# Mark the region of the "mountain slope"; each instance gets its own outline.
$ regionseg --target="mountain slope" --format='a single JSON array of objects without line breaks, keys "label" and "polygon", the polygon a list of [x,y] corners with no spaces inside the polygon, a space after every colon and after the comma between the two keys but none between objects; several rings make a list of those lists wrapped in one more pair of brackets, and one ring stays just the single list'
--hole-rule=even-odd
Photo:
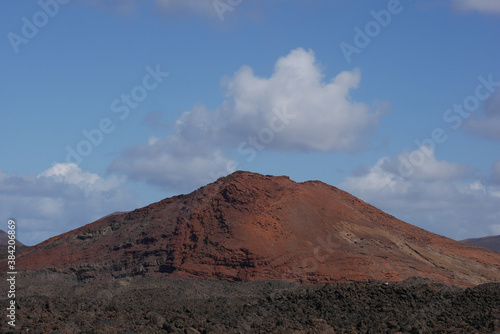
[{"label": "mountain slope", "polygon": [[500,252],[500,235],[498,236],[491,236],[479,238],[473,238],[467,239],[460,241],[462,242],[494,250],[498,252]]},{"label": "mountain slope", "polygon": [[[2,230],[0,230],[0,254],[2,254],[1,258],[3,258],[7,257],[9,234]],[[16,238],[15,247],[15,251],[16,255],[24,251],[29,248],[29,247],[23,244],[18,240]]]},{"label": "mountain slope", "polygon": [[500,281],[500,254],[492,251],[439,236],[403,222],[341,190],[318,181],[295,183],[287,177],[266,176],[247,172],[236,172],[187,195],[172,197],[131,212],[108,216],[80,228],[52,238],[31,248],[19,256],[17,267],[28,271],[48,269],[75,274],[80,279],[99,279],[137,275],[207,278],[246,281],[266,279],[285,280],[307,283],[320,283],[375,279],[392,281],[420,275],[442,283],[470,286],[486,282]]}]

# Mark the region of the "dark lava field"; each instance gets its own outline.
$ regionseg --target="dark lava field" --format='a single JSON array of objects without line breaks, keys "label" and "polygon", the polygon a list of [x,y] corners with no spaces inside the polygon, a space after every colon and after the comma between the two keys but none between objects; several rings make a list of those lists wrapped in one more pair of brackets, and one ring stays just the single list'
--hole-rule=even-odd
[{"label": "dark lava field", "polygon": [[[1,333],[190,333],[401,333],[491,333],[500,332],[500,283],[491,283],[465,289],[435,283],[427,279],[411,278],[403,282],[357,282],[317,286],[275,281],[229,282],[205,279],[155,278],[127,278],[101,283],[82,283],[56,273],[37,274],[18,278],[16,331],[12,331],[6,321],[2,322]],[[2,299],[2,308],[6,306],[6,301]]]}]

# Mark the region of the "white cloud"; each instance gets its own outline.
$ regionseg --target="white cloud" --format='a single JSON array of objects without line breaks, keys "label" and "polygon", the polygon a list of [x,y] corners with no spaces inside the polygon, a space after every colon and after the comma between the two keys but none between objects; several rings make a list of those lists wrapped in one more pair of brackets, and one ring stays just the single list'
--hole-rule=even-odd
[{"label": "white cloud", "polygon": [[494,225],[499,223],[500,215],[498,208],[500,204],[500,197],[496,196],[500,191],[500,187],[490,182],[488,178],[472,180],[468,180],[466,166],[446,161],[437,161],[433,154],[428,156],[426,161],[421,166],[416,166],[413,173],[404,177],[398,172],[398,167],[401,163],[401,158],[408,158],[408,152],[404,152],[393,158],[386,157],[379,159],[375,165],[362,171],[349,176],[340,183],[339,187],[399,218],[428,230],[453,238],[460,239],[494,234]]},{"label": "white cloud", "polygon": [[108,168],[110,172],[125,174],[131,179],[148,182],[153,185],[161,187],[169,191],[190,191],[215,180],[211,173],[221,170],[226,170],[226,165],[229,161],[221,150],[216,147],[216,131],[211,116],[213,115],[202,106],[198,106],[185,113],[176,121],[174,133],[169,135],[165,138],[150,137],[147,144],[135,146],[124,151]]},{"label": "white cloud", "polygon": [[457,8],[461,10],[470,11],[476,11],[484,13],[500,14],[500,2],[497,0],[452,0],[453,5]]},{"label": "white cloud", "polygon": [[227,100],[218,117],[226,121],[225,132],[246,136],[257,135],[264,129],[270,127],[277,110],[286,110],[287,114],[294,115],[287,122],[279,123],[276,127],[287,126],[268,146],[277,149],[295,149],[311,151],[354,151],[364,146],[368,137],[377,127],[383,111],[352,99],[349,94],[352,89],[356,89],[360,85],[361,75],[359,70],[342,72],[328,82],[323,81],[324,75],[317,63],[313,52],[300,48],[277,60],[272,76],[268,78],[257,78],[250,67],[244,66],[231,78],[228,85]]},{"label": "white cloud", "polygon": [[207,145],[203,141],[189,142],[176,135],[171,135],[164,139],[151,139],[147,145],[140,145],[127,150],[109,166],[109,171],[126,174],[131,179],[142,181],[171,190],[190,192],[200,186],[214,181],[211,173],[225,168],[228,159],[223,156],[222,152]]},{"label": "white cloud", "polygon": [[11,175],[0,171],[0,210],[3,220],[13,218],[17,220],[18,236],[21,241],[29,245],[37,243],[49,237],[78,227],[113,212],[134,209],[136,204],[131,193],[123,186],[123,181],[113,176],[106,180],[95,174],[81,170],[76,164],[59,163],[36,176],[30,175]]},{"label": "white cloud", "polygon": [[458,179],[464,177],[467,171],[467,167],[461,164],[453,163],[445,161],[439,161],[435,158],[434,149],[426,145],[424,145],[413,151],[405,151],[400,154],[394,159],[386,159],[381,167],[390,172],[405,178],[431,181],[435,180]]},{"label": "white cloud", "polygon": [[54,182],[75,185],[87,194],[94,192],[103,192],[110,191],[119,187],[125,181],[113,176],[106,180],[95,174],[93,174],[87,171],[82,171],[75,163],[58,163],[41,173],[38,178],[44,177],[53,180]]},{"label": "white cloud", "polygon": [[186,112],[176,121],[174,132],[163,139],[151,137],[147,145],[140,145],[125,151],[110,166],[109,171],[125,174],[132,179],[145,181],[168,189],[192,189],[214,180],[213,175],[220,176],[232,171],[227,167],[230,160],[226,157],[235,151],[239,154],[236,159],[251,161],[253,156],[264,149],[314,151],[353,151],[366,147],[370,134],[375,131],[383,114],[381,108],[371,107],[364,103],[354,101],[348,93],[359,86],[361,74],[358,70],[342,72],[328,82],[323,81],[324,75],[316,61],[313,52],[298,48],[276,62],[272,75],[268,78],[257,77],[249,66],[244,66],[227,80],[226,99],[220,107],[211,112],[202,106],[197,106]]}]

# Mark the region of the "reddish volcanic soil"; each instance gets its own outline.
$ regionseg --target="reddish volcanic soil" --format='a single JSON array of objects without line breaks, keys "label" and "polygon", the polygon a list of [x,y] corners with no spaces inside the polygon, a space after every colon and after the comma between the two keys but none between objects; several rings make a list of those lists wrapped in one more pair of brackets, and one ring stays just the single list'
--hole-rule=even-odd
[{"label": "reddish volcanic soil", "polygon": [[23,271],[48,270],[75,274],[79,279],[90,280],[139,275],[156,277],[163,276],[190,278],[213,278],[232,281],[285,280],[303,283],[324,283],[369,280],[399,281],[414,276],[426,277],[441,283],[467,286],[500,281],[500,253],[439,236],[403,222],[343,191],[318,181],[295,183],[287,177],[274,177],[239,171],[186,195],[172,197],[131,212],[111,215],[75,230],[52,238],[31,248],[19,255],[17,267]]}]

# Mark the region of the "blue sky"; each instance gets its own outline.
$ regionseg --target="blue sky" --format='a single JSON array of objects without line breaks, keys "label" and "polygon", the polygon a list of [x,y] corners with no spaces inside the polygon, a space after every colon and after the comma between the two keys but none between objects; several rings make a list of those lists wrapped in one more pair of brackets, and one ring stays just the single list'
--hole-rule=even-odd
[{"label": "blue sky", "polygon": [[236,169],[276,175],[289,175],[294,181],[321,180],[347,191],[397,217],[425,229],[455,239],[500,234],[500,61],[500,3],[493,0],[409,1],[348,1],[150,0],[98,1],[60,0],[20,1],[9,0],[0,2],[0,31],[3,36],[0,51],[0,220],[17,219],[19,240],[31,245],[90,222],[111,212],[131,210],[179,193],[187,193]]}]

